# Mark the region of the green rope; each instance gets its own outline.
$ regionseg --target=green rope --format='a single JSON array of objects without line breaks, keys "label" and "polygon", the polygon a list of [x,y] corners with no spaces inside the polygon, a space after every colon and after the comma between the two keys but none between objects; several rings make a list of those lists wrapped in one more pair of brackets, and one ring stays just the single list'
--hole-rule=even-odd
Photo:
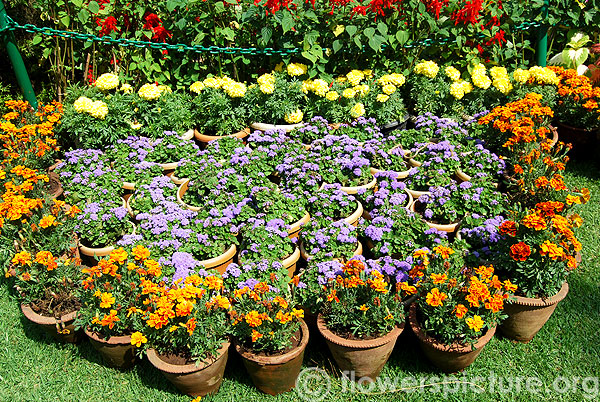
[{"label": "green rope", "polygon": [[[20,29],[30,33],[37,33],[48,36],[97,42],[107,44],[112,44],[124,47],[149,48],[152,49],[169,50],[181,52],[188,51],[188,52],[218,54],[267,55],[265,56],[275,55],[286,56],[300,53],[302,49],[296,48],[279,50],[271,48],[258,49],[253,47],[247,48],[193,45],[160,43],[127,39],[118,39],[107,36],[100,37],[92,34],[87,34],[70,31],[59,30],[47,27],[38,27],[32,24],[19,24],[7,16],[8,25],[4,28],[0,30],[0,34],[6,31],[13,31]],[[457,39],[445,38],[440,39],[427,39],[410,42],[404,45],[403,48],[428,47],[448,44],[455,42]],[[516,31],[523,31],[541,27],[543,23],[535,21],[536,22],[525,22],[513,28]],[[384,44],[381,48],[385,48]]]}]

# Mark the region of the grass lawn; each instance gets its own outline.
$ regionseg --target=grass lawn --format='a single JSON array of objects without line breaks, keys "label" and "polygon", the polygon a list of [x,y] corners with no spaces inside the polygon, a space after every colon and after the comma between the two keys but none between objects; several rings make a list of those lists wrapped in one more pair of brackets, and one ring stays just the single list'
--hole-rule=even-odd
[{"label": "grass lawn", "polygon": [[[386,389],[373,387],[370,394],[351,388],[350,383],[340,380],[335,373],[335,366],[324,343],[315,336],[309,344],[304,361],[305,367],[319,367],[332,375],[329,392],[320,399],[315,396],[306,400],[345,401],[556,401],[599,400],[600,348],[598,333],[600,326],[600,262],[594,257],[600,246],[597,229],[600,225],[600,175],[595,165],[570,163],[567,179],[571,185],[590,188],[593,199],[580,210],[585,223],[579,234],[583,247],[583,263],[569,278],[570,292],[546,325],[530,344],[518,344],[495,336],[472,366],[454,378],[444,377],[429,363],[419,349],[414,335],[407,329],[398,340],[395,350],[380,377],[391,385]],[[56,343],[23,317],[16,301],[11,299],[6,288],[0,285],[0,401],[190,401],[190,397],[181,394],[145,359],[131,370],[123,372],[105,367],[89,343],[85,341],[78,345],[65,345]],[[266,396],[254,388],[239,358],[231,352],[222,386],[218,394],[204,399],[210,401],[298,401],[302,396],[295,390],[277,397]],[[440,382],[457,380],[464,382],[440,386]],[[538,393],[526,392],[527,377],[530,387]],[[324,385],[324,381],[316,380],[309,384]],[[413,388],[421,384],[434,386],[422,388]],[[446,388],[447,394],[440,393]]]}]

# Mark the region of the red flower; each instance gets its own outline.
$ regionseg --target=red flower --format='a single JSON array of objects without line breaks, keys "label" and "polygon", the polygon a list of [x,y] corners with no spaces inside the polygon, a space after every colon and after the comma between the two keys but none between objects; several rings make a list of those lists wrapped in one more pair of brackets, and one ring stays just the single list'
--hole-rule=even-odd
[{"label": "red flower", "polygon": [[152,29],[154,33],[153,37],[151,39],[154,41],[161,42],[165,42],[167,38],[168,36],[168,38],[172,37],[172,33],[164,28],[161,24],[159,26],[152,28]]},{"label": "red flower", "polygon": [[143,28],[149,30],[158,27],[162,22],[162,21],[158,16],[158,15],[154,13],[150,13],[146,15],[144,19],[145,21]]},{"label": "red flower", "polygon": [[482,9],[483,4],[483,0],[472,0],[471,2],[467,1],[463,9],[453,13],[451,17],[455,22],[455,26],[461,23],[465,25],[468,23],[474,26],[478,21],[480,14],[479,14]]},{"label": "red flower", "polygon": [[527,259],[531,253],[531,251],[530,247],[526,244],[522,242],[520,242],[515,244],[510,247],[510,256],[516,261],[523,261],[527,260]]},{"label": "red flower", "polygon": [[101,37],[109,34],[114,31],[114,32],[118,32],[119,30],[116,26],[117,22],[116,18],[112,16],[108,16],[108,17],[104,19],[104,21],[97,19],[97,24],[101,26],[101,29],[99,35]]}]

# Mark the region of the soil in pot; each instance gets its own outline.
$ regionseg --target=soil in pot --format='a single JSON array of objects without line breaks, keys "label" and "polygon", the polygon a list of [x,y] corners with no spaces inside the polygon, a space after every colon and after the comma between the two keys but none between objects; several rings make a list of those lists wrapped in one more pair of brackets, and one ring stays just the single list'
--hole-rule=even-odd
[{"label": "soil in pot", "polygon": [[80,307],[79,301],[71,295],[63,295],[63,297],[57,297],[58,303],[54,304],[52,298],[37,301],[27,305],[22,304],[21,309],[26,318],[30,321],[36,324],[45,332],[61,342],[74,343],[78,342],[82,336],[82,332],[75,329],[74,322],[78,311]]},{"label": "soil in pot", "polygon": [[264,353],[255,353],[250,349],[236,343],[235,346],[236,350],[240,355],[249,374],[256,387],[263,392],[272,395],[277,395],[289,391],[294,387],[301,368],[305,349],[309,339],[309,332],[306,323],[300,319],[300,329],[295,335],[291,347],[284,351],[273,355],[268,355]]}]

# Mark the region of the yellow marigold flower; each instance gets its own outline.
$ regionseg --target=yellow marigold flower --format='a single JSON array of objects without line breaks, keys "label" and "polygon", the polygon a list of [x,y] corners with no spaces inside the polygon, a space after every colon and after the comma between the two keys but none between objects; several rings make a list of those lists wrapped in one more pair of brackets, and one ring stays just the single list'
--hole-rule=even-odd
[{"label": "yellow marigold flower", "polygon": [[291,314],[297,318],[303,318],[304,316],[304,310],[301,309],[297,309],[293,308]]},{"label": "yellow marigold flower", "polygon": [[121,247],[120,248],[113,250],[110,254],[110,258],[120,264],[122,264],[127,260],[128,256],[127,252]]},{"label": "yellow marigold flower", "polygon": [[474,317],[466,319],[466,322],[470,329],[472,329],[476,332],[480,332],[484,324],[484,322],[480,316],[478,315],[474,315]]},{"label": "yellow marigold flower", "polygon": [[447,299],[447,294],[440,292],[438,288],[433,288],[426,296],[426,301],[428,305],[435,307],[440,306],[444,303],[442,302]]},{"label": "yellow marigold flower", "polygon": [[352,88],[348,88],[343,91],[342,96],[349,99],[354,98],[356,95],[356,91]]},{"label": "yellow marigold flower", "polygon": [[32,256],[29,252],[25,251],[21,251],[15,255],[11,261],[14,264],[27,265],[31,266],[31,262]]},{"label": "yellow marigold flower", "polygon": [[414,69],[415,73],[424,75],[429,78],[435,78],[439,70],[439,67],[435,62],[431,61],[422,61],[416,65]]},{"label": "yellow marigold flower", "polygon": [[353,118],[357,118],[363,116],[365,113],[365,108],[363,104],[359,102],[360,103],[356,103],[350,110],[350,114]]},{"label": "yellow marigold flower", "polygon": [[106,91],[114,89],[119,86],[119,78],[117,75],[110,73],[105,73],[98,77],[95,83],[95,85],[98,89],[102,91]]},{"label": "yellow marigold flower", "polygon": [[455,308],[454,313],[455,311],[455,314],[458,319],[462,319],[467,312],[468,312],[468,308],[466,307],[462,304],[458,304]]},{"label": "yellow marigold flower", "polygon": [[133,88],[130,84],[124,83],[119,90],[120,91],[127,94],[133,93]]},{"label": "yellow marigold flower", "polygon": [[473,88],[472,84],[468,81],[462,81],[461,84],[462,84],[462,88],[465,94],[472,92]]},{"label": "yellow marigold flower", "polygon": [[59,222],[56,222],[56,217],[52,215],[49,215],[42,217],[38,225],[42,228],[47,228],[51,226],[57,226]]},{"label": "yellow marigold flower", "polygon": [[362,71],[358,70],[353,70],[347,74],[346,77],[348,81],[352,86],[356,86],[360,84],[360,83],[364,78],[364,74]]},{"label": "yellow marigold flower", "polygon": [[450,89],[449,91],[452,96],[458,100],[462,99],[464,97],[465,93],[464,91],[462,82],[454,82],[450,85]]},{"label": "yellow marigold flower", "polygon": [[138,122],[134,122],[136,123],[129,123],[131,128],[131,129],[136,130],[138,130],[144,125]]},{"label": "yellow marigold flower", "polygon": [[547,240],[541,244],[540,249],[540,255],[547,256],[553,260],[563,257],[565,254],[563,248]]},{"label": "yellow marigold flower", "polygon": [[312,81],[310,80],[304,80],[302,84],[302,88],[301,89],[304,94],[308,94],[312,89]]},{"label": "yellow marigold flower", "polygon": [[452,66],[447,66],[444,71],[447,77],[448,77],[453,81],[455,82],[460,80],[461,76],[460,71],[454,67]]},{"label": "yellow marigold flower", "polygon": [[287,71],[288,75],[293,76],[300,76],[307,73],[307,67],[305,64],[297,63],[292,63],[287,66]]},{"label": "yellow marigold flower", "polygon": [[529,80],[530,74],[528,70],[524,70],[519,68],[520,69],[516,69],[513,73],[513,79],[517,82],[522,84],[527,82]]},{"label": "yellow marigold flower", "polygon": [[368,307],[364,304],[362,304],[358,309],[361,311],[365,312],[369,310],[370,307]]},{"label": "yellow marigold flower", "polygon": [[211,88],[216,89],[220,88],[221,84],[221,81],[218,79],[214,77],[207,77],[203,82],[204,86],[207,87]]},{"label": "yellow marigold flower", "polygon": [[223,88],[227,95],[233,98],[244,97],[247,89],[245,84],[244,83],[236,82],[231,82],[224,85]]},{"label": "yellow marigold flower", "polygon": [[385,94],[378,94],[376,98],[377,102],[384,103],[388,100],[389,100],[389,96]]},{"label": "yellow marigold flower", "polygon": [[155,100],[159,98],[161,96],[162,92],[160,88],[157,85],[148,83],[143,85],[142,86],[138,91],[138,95],[142,98],[149,101]]},{"label": "yellow marigold flower", "polygon": [[140,245],[136,245],[132,250],[132,253],[136,260],[143,261],[147,259],[150,255],[150,251],[145,247]]},{"label": "yellow marigold flower", "polygon": [[271,74],[267,73],[262,75],[257,79],[257,83],[260,85],[270,84],[274,84],[275,82],[275,76]]},{"label": "yellow marigold flower", "polygon": [[443,246],[441,245],[437,245],[439,246],[434,247],[433,251],[444,259],[448,259],[450,255],[454,253],[454,251],[452,248]]},{"label": "yellow marigold flower", "polygon": [[370,92],[370,88],[369,85],[365,84],[361,84],[363,85],[358,85],[353,88],[361,98],[365,96]]},{"label": "yellow marigold flower", "polygon": [[327,100],[332,101],[336,101],[341,96],[336,92],[338,91],[329,91],[325,96]]},{"label": "yellow marigold flower", "polygon": [[113,297],[111,293],[103,292],[100,297],[101,300],[100,304],[100,308],[110,308],[115,302],[115,297]]},{"label": "yellow marigold flower", "polygon": [[484,73],[476,73],[474,72],[471,76],[472,81],[474,85],[478,87],[483,89],[487,89],[491,86],[492,82],[488,76]]},{"label": "yellow marigold flower", "polygon": [[141,347],[141,345],[147,343],[147,339],[141,332],[137,331],[131,335],[131,345],[133,345],[137,347]]},{"label": "yellow marigold flower", "polygon": [[272,84],[261,84],[259,87],[262,93],[263,92],[265,94],[271,94],[274,92],[275,88],[276,87]]},{"label": "yellow marigold flower", "polygon": [[73,106],[75,110],[79,113],[88,112],[91,108],[93,101],[85,96],[81,96],[74,102]]},{"label": "yellow marigold flower", "polygon": [[432,273],[430,276],[432,280],[434,285],[442,284],[446,282],[447,278],[447,275],[445,274],[440,274]]},{"label": "yellow marigold flower", "polygon": [[393,94],[396,90],[396,86],[392,84],[387,84],[383,86],[382,90],[385,94],[389,95]]},{"label": "yellow marigold flower", "polygon": [[205,86],[202,82],[198,81],[196,81],[189,87],[190,91],[196,94],[199,94],[205,87]]},{"label": "yellow marigold flower", "polygon": [[303,112],[299,109],[298,109],[294,112],[290,113],[286,113],[284,117],[285,121],[290,124],[300,123],[302,121],[303,117]]},{"label": "yellow marigold flower", "polygon": [[503,77],[495,79],[494,79],[492,83],[494,87],[504,94],[506,95],[512,91],[513,87],[508,78],[509,77]]},{"label": "yellow marigold flower", "polygon": [[508,75],[507,71],[505,67],[495,66],[491,68],[490,69],[490,76],[494,79],[501,79],[505,78],[508,79]]},{"label": "yellow marigold flower", "polygon": [[325,97],[329,90],[329,86],[327,82],[321,79],[317,79],[313,81],[312,80],[311,88],[314,93],[319,96],[324,97]]},{"label": "yellow marigold flower", "polygon": [[87,112],[93,117],[99,119],[105,119],[105,118],[108,113],[108,106],[102,101],[97,100],[93,102]]}]

